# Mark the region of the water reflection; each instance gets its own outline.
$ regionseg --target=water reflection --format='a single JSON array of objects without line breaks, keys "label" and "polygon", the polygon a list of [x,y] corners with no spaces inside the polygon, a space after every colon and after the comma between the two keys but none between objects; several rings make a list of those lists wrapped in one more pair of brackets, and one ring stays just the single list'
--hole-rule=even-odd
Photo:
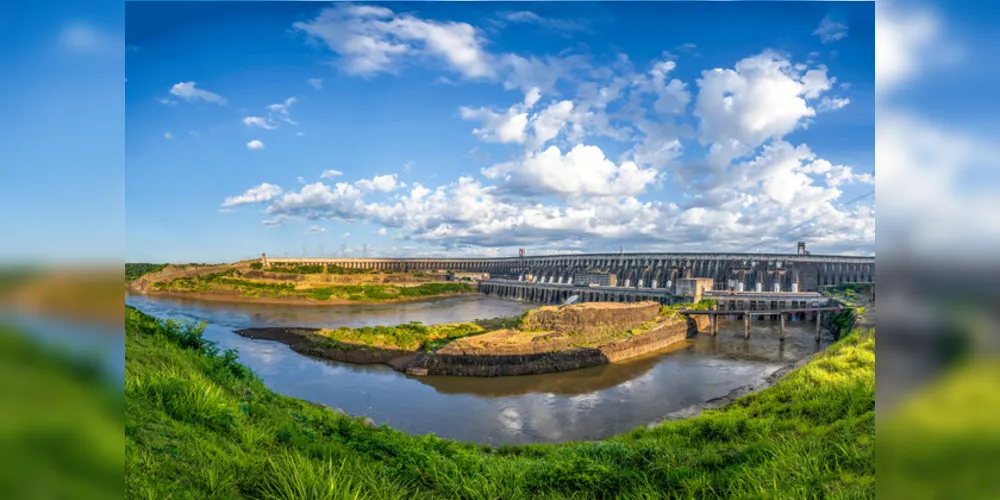
[{"label": "water reflection", "polygon": [[[789,321],[786,343],[779,343],[777,322],[755,321],[751,339],[743,340],[743,321],[723,322],[718,337],[701,336],[673,349],[626,362],[561,373],[515,377],[480,378],[468,377],[408,377],[383,365],[353,365],[305,357],[276,342],[242,338],[231,330],[256,326],[358,326],[422,321],[427,324],[520,314],[534,305],[483,296],[458,297],[435,301],[372,306],[322,307],[216,303],[131,295],[127,302],[154,316],[208,321],[205,336],[226,348],[237,348],[242,362],[256,372],[269,387],[281,393],[341,408],[350,414],[370,416],[376,421],[413,434],[434,433],[443,437],[494,444],[601,439],[658,420],[667,413],[720,396],[741,385],[761,382],[777,368],[818,350],[811,321]],[[831,340],[825,335],[822,346]]]}]

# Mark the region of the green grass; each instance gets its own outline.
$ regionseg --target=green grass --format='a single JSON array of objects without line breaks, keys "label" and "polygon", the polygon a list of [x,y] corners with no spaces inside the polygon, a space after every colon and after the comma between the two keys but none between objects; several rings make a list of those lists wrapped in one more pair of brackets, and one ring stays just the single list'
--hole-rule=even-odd
[{"label": "green grass", "polygon": [[125,492],[127,498],[454,498],[485,499],[584,498],[874,498],[874,332],[854,332],[773,387],[696,418],[633,431],[604,441],[548,445],[490,447],[427,436],[412,436],[385,427],[370,429],[360,420],[272,392],[231,356],[200,340],[198,327],[158,321],[133,309],[126,310],[126,441]]},{"label": "green grass", "polygon": [[425,325],[419,322],[412,322],[395,326],[382,326],[355,328],[343,327],[333,330],[323,330],[318,334],[337,341],[354,344],[362,344],[372,347],[395,349],[416,350],[421,348],[425,350],[435,350],[458,338],[484,332],[484,328],[472,322],[447,324]]},{"label": "green grass", "polygon": [[59,498],[87,500],[97,498],[113,498],[122,492],[123,440],[122,434],[124,395],[119,385],[102,374],[100,360],[42,343],[29,335],[0,323],[0,390],[0,488],[3,498]]}]

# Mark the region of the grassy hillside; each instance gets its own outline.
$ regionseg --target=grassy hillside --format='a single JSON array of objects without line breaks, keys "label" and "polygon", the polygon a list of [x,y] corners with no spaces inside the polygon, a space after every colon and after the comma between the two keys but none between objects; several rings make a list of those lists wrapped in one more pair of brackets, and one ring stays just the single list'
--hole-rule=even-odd
[{"label": "grassy hillside", "polygon": [[660,498],[667,497],[874,498],[874,366],[874,332],[854,332],[773,387],[696,418],[662,425],[652,430],[643,428],[601,442],[499,447],[462,443],[430,436],[411,436],[385,427],[372,429],[362,420],[274,393],[237,361],[234,352],[220,352],[201,337],[197,325],[162,322],[130,308],[126,312],[126,498],[504,498]]}]

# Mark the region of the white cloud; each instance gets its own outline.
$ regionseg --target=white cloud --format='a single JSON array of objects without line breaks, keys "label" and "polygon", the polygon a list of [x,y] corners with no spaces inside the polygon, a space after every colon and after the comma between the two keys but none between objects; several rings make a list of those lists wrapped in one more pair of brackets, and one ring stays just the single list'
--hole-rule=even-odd
[{"label": "white cloud", "polygon": [[817,107],[817,112],[820,113],[831,111],[845,107],[850,103],[850,99],[846,98],[834,97],[833,98],[825,96],[821,99],[820,103]]},{"label": "white cloud", "polygon": [[267,118],[256,116],[248,116],[243,119],[244,125],[269,130],[277,129],[279,126],[278,122],[282,121],[290,124],[295,125],[295,121],[290,118],[289,109],[297,100],[293,97],[287,99],[282,103],[272,104],[267,106],[268,114]]},{"label": "white cloud", "polygon": [[270,123],[261,117],[253,116],[248,116],[243,119],[244,124],[249,127],[257,127],[270,130],[278,127]]},{"label": "white cloud", "polygon": [[355,185],[360,189],[364,191],[369,191],[389,192],[399,188],[405,187],[404,183],[398,181],[397,174],[388,174],[386,175],[377,175],[371,180],[363,179],[356,182]]},{"label": "white cloud", "polygon": [[259,150],[264,148],[265,147],[263,142],[255,139],[256,140],[252,140],[247,143],[247,148],[251,150]]},{"label": "white cloud", "polygon": [[196,81],[176,83],[170,90],[170,94],[190,102],[191,101],[199,100],[224,106],[227,102],[225,98],[218,94],[202,89],[196,88]]},{"label": "white cloud", "polygon": [[281,120],[293,125],[297,123],[292,120],[289,114],[289,109],[297,100],[294,96],[286,99],[283,103],[273,104],[269,105],[268,108],[273,119]]},{"label": "white cloud", "polygon": [[307,235],[318,234],[326,232],[326,229],[322,227],[318,226],[312,226],[307,229],[306,234]]},{"label": "white cloud", "polygon": [[[847,105],[847,98],[826,95],[837,81],[814,59],[796,65],[785,55],[769,51],[743,59],[728,69],[709,69],[692,85],[676,77],[677,59],[666,52],[637,71],[625,55],[611,63],[593,67],[584,55],[535,56],[487,53],[480,32],[457,23],[429,21],[381,7],[340,4],[300,28],[342,56],[338,64],[348,73],[364,76],[399,72],[408,64],[442,64],[462,77],[486,79],[523,92],[524,99],[507,107],[461,106],[460,118],[476,121],[473,132],[479,139],[509,146],[481,146],[484,153],[507,160],[493,163],[479,155],[485,184],[467,176],[430,188],[418,183],[408,187],[394,174],[328,185],[318,181],[272,199],[265,212],[274,220],[365,222],[383,226],[375,232],[442,248],[437,252],[483,252],[529,244],[536,252],[596,248],[613,241],[645,248],[742,250],[750,245],[772,248],[791,238],[806,237],[815,250],[869,252],[874,246],[874,207],[841,203],[842,190],[849,184],[873,184],[874,175],[820,159],[806,145],[786,143],[785,137],[825,112]],[[672,173],[684,179],[670,190],[683,189],[672,204],[657,192],[646,202],[636,197],[662,187]],[[430,37],[453,40],[455,49],[470,48],[466,65],[431,46]],[[705,161],[681,154],[690,139],[696,138],[711,151]],[[473,61],[488,61],[490,73],[476,73]],[[527,13],[515,22],[540,22]],[[690,54],[692,46],[674,49]]]},{"label": "white cloud", "polygon": [[806,100],[816,98],[832,84],[832,80],[827,78],[825,67],[808,70],[803,76],[787,59],[772,51],[766,51],[759,55],[743,59],[736,64],[734,69],[715,69],[702,72],[694,113],[699,120],[701,141],[711,145],[710,164],[716,168],[721,168],[733,158],[745,155],[769,139],[780,138],[805,124],[805,120],[817,114]]},{"label": "white cloud", "polygon": [[927,62],[929,53],[933,50],[940,30],[937,19],[930,13],[925,11],[912,11],[904,13],[885,6],[884,2],[878,2],[875,7],[876,26],[875,39],[876,69],[875,76],[877,95],[893,91],[898,84],[917,74],[920,65]]},{"label": "white cloud", "polygon": [[541,147],[549,141],[557,137],[572,116],[573,106],[573,102],[569,100],[563,100],[549,106],[532,118],[531,122],[533,133],[530,148],[535,149]]},{"label": "white cloud", "polygon": [[619,165],[606,158],[601,149],[595,146],[577,145],[564,156],[556,145],[537,153],[530,153],[525,160],[495,165],[482,171],[485,176],[492,179],[503,179],[520,190],[531,191],[535,190],[567,196],[632,196],[643,192],[647,186],[655,181],[657,173],[651,169],[642,169],[632,162],[625,162]]},{"label": "white cloud", "polygon": [[387,234],[387,229],[383,227],[384,228],[380,228],[376,233],[377,234],[383,236]]},{"label": "white cloud", "polygon": [[461,117],[466,120],[476,120],[483,123],[483,127],[474,129],[473,133],[485,141],[505,143],[522,143],[525,139],[525,129],[527,125],[527,113],[512,108],[501,114],[486,108],[475,109],[467,107],[460,107]]},{"label": "white cloud", "polygon": [[830,15],[826,15],[821,21],[817,27],[811,34],[820,37],[821,42],[825,44],[831,43],[847,37],[848,31],[848,27],[841,23],[834,21]]},{"label": "white cloud", "polygon": [[535,24],[555,31],[567,33],[577,31],[583,31],[587,30],[587,23],[583,21],[543,17],[531,11],[517,11],[502,14],[501,18],[505,21],[515,23],[524,23]]},{"label": "white cloud", "polygon": [[322,89],[323,85],[323,80],[319,78],[311,78],[307,80],[308,84],[317,90]]},{"label": "white cloud", "polygon": [[173,139],[174,136],[173,136],[172,132],[168,131],[164,133],[164,138],[168,140]]},{"label": "white cloud", "polygon": [[349,237],[351,233],[349,232],[345,232],[343,236],[344,238]]},{"label": "white cloud", "polygon": [[656,94],[657,98],[654,104],[654,110],[661,114],[683,114],[691,100],[691,96],[687,89],[687,85],[680,80],[675,78],[668,80],[668,76],[676,67],[676,63],[670,59],[655,63],[649,73],[648,79],[641,79],[636,82],[646,90]]},{"label": "white cloud", "polygon": [[270,201],[283,193],[283,189],[279,186],[267,183],[263,183],[250,189],[241,195],[226,198],[221,206],[228,207],[244,204],[262,203]]},{"label": "white cloud", "polygon": [[343,172],[336,170],[331,169],[329,170],[324,170],[321,174],[320,178],[325,179],[332,178],[343,175]]},{"label": "white cloud", "polygon": [[363,76],[372,76],[382,72],[397,73],[406,62],[418,57],[430,58],[444,62],[448,67],[468,78],[492,77],[496,73],[490,57],[482,48],[483,41],[477,29],[467,23],[430,21],[408,14],[397,14],[385,7],[342,4],[323,10],[318,17],[308,22],[296,22],[293,27],[320,41],[341,56],[341,65],[347,73]]}]

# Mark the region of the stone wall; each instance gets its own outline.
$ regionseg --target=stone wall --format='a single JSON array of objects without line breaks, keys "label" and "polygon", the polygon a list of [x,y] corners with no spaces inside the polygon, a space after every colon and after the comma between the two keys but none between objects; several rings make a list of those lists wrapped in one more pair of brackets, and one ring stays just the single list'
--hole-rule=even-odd
[{"label": "stone wall", "polygon": [[692,333],[690,323],[683,319],[664,321],[647,332],[611,341],[597,347],[573,347],[572,344],[580,342],[581,337],[559,338],[542,342],[534,342],[512,346],[499,346],[477,349],[463,349],[459,340],[434,353],[421,353],[406,365],[406,373],[414,375],[452,375],[485,377],[539,374],[579,369],[616,362],[660,350],[683,341]]},{"label": "stone wall", "polygon": [[563,307],[545,307],[527,312],[521,321],[520,328],[527,331],[573,332],[585,335],[598,332],[623,332],[654,320],[658,315],[662,305],[655,302],[639,302],[627,304],[579,304]]}]

